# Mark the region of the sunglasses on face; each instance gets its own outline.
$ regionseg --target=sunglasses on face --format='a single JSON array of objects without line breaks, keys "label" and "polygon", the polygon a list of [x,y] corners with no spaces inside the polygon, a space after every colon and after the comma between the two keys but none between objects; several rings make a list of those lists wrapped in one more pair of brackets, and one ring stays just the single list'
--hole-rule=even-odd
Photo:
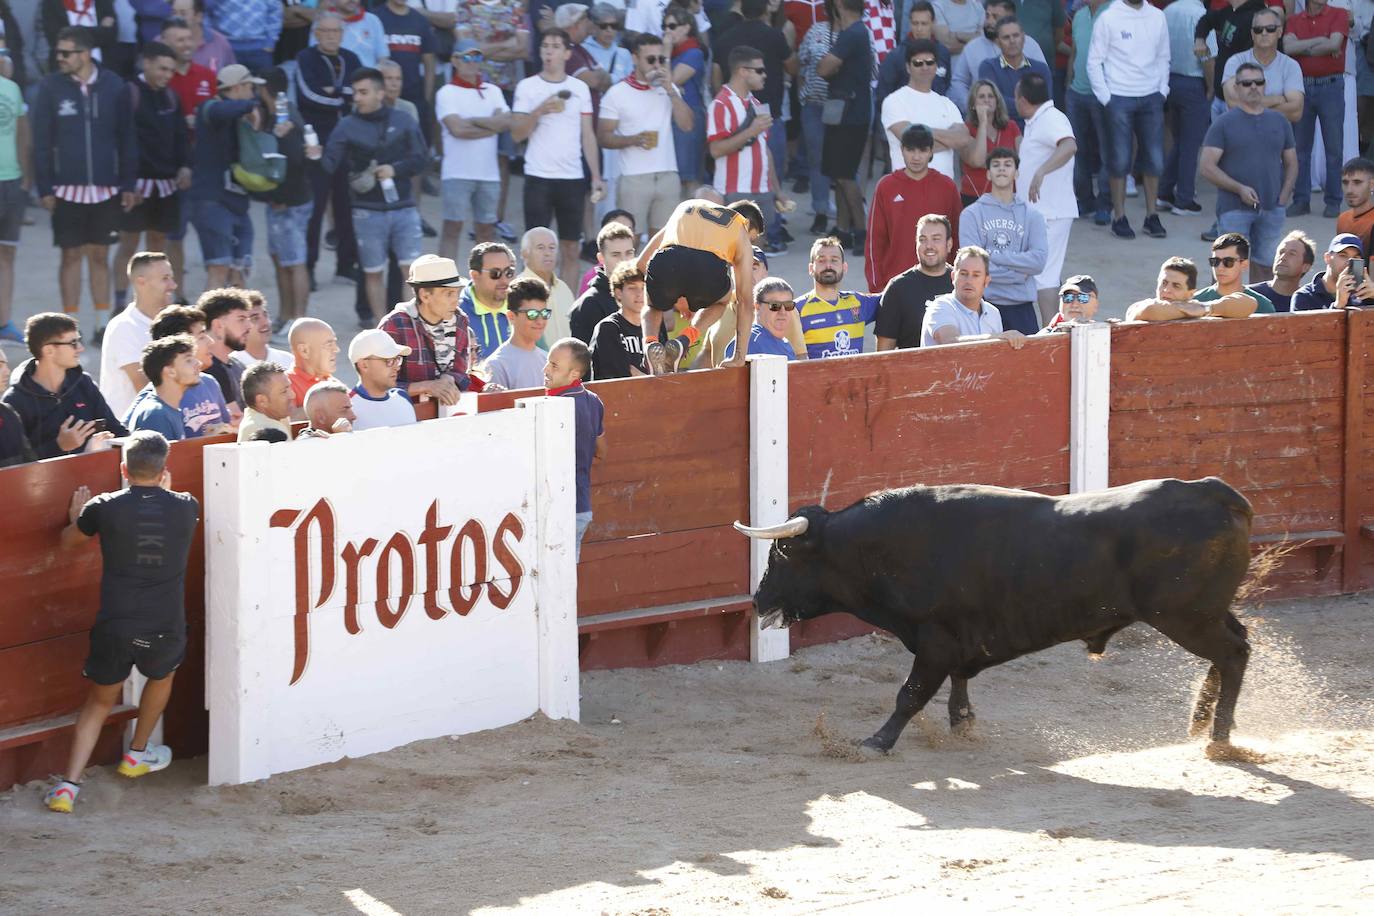
[{"label": "sunglasses on face", "polygon": [[598,22],[594,23],[595,27],[602,30],[613,29],[617,28],[617,23],[614,21],[609,21],[607,22]]},{"label": "sunglasses on face", "polygon": [[1214,256],[1208,258],[1208,263],[1213,267],[1222,266],[1228,269],[1235,266],[1242,259],[1235,256],[1218,257]]},{"label": "sunglasses on face", "polygon": [[56,57],[63,58],[83,53],[84,49],[56,49],[54,53]]},{"label": "sunglasses on face", "polygon": [[1272,34],[1279,31],[1279,26],[1275,25],[1271,25],[1269,26],[1252,26],[1251,32],[1255,34],[1268,33]]},{"label": "sunglasses on face", "polygon": [[748,66],[744,66],[740,69],[751,71],[757,74],[762,75],[766,74],[766,68],[761,66],[759,67]]},{"label": "sunglasses on face", "polygon": [[510,279],[515,276],[515,271],[513,267],[509,267],[504,269],[496,268],[492,268],[485,271],[489,279],[494,280],[498,280],[502,278]]},{"label": "sunglasses on face", "polygon": [[937,64],[936,60],[932,59],[914,59],[908,62],[910,66],[921,68],[935,67]]},{"label": "sunglasses on face", "polygon": [[553,310],[550,308],[542,309],[526,309],[521,312],[527,320],[533,321],[538,320],[546,320],[551,318]]},{"label": "sunglasses on face", "polygon": [[655,66],[666,62],[668,59],[666,55],[646,55],[644,58],[645,62]]},{"label": "sunglasses on face", "polygon": [[786,311],[793,311],[796,307],[794,301],[790,300],[780,301],[775,301],[763,300],[760,304],[766,304],[771,312]]},{"label": "sunglasses on face", "polygon": [[69,346],[73,348],[79,348],[83,346],[83,339],[79,336],[68,341],[49,341],[48,344],[56,346]]},{"label": "sunglasses on face", "polygon": [[485,58],[484,53],[479,50],[471,50],[456,56],[460,61],[472,63],[478,63],[484,61]]},{"label": "sunglasses on face", "polygon": [[1261,87],[1265,85],[1265,79],[1251,79],[1249,80],[1237,80],[1237,85],[1244,88]]},{"label": "sunglasses on face", "polygon": [[1061,302],[1066,305],[1076,302],[1080,304],[1088,304],[1091,300],[1091,294],[1084,292],[1067,291],[1061,294]]}]

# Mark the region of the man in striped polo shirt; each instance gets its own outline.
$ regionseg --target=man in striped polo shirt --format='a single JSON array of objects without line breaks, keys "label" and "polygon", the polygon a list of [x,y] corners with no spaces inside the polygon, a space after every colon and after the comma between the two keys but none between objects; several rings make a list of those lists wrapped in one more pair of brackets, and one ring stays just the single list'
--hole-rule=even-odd
[{"label": "man in striped polo shirt", "polygon": [[[748,199],[757,202],[763,214],[766,226],[774,226],[775,204],[786,206],[786,198],[782,196],[774,164],[769,154],[768,132],[773,124],[773,114],[753,94],[763,89],[766,77],[763,56],[760,50],[741,44],[730,51],[728,61],[730,77],[713,101],[709,109],[707,138],[710,154],[716,161],[714,188],[724,196],[727,203]],[[785,252],[785,247],[779,240],[771,240],[762,247],[769,254]]]}]

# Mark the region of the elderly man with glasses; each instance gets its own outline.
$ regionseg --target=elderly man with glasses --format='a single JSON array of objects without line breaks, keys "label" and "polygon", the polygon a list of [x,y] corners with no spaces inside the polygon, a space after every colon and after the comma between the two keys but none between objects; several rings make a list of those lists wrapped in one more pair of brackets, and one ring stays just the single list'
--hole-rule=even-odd
[{"label": "elderly man with glasses", "polygon": [[[760,281],[755,288],[755,319],[750,331],[748,352],[750,356],[762,354],[782,356],[792,361],[799,358],[788,338],[793,323],[796,304],[791,286],[782,278],[770,276]],[[726,359],[734,358],[735,342],[731,341],[726,345],[725,354]]]}]

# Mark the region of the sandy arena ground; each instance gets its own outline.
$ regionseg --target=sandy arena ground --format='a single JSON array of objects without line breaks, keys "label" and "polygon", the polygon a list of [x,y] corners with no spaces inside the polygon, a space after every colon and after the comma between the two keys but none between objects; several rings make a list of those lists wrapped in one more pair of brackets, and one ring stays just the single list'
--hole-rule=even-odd
[{"label": "sandy arena ground", "polygon": [[881,725],[910,658],[895,640],[874,635],[805,651],[772,664],[726,663],[584,674],[582,724],[534,719],[503,730],[434,741],[233,788],[206,788],[204,759],[179,762],[165,773],[131,783],[104,769],[90,775],[74,817],[43,810],[38,782],[0,795],[0,912],[13,913],[433,914],[498,912],[652,914],[885,912],[922,903],[937,912],[1204,911],[1211,913],[1370,912],[1374,879],[1374,596],[1276,604],[1250,613],[1255,652],[1240,706],[1237,741],[1267,754],[1264,764],[1215,764],[1183,737],[1186,713],[1204,664],[1141,626],[1122,633],[1096,663],[1075,643],[990,670],[970,685],[979,720],[973,738],[951,738],[943,722],[943,694],[884,759],[858,760],[849,743]]}]

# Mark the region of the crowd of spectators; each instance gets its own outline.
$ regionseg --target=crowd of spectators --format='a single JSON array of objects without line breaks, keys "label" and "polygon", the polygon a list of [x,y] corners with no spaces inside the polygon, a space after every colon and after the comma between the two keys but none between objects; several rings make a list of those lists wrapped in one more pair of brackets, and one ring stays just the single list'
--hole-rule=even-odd
[{"label": "crowd of spectators", "polygon": [[[0,461],[87,451],[143,428],[172,440],[233,431],[242,439],[291,437],[293,421],[309,436],[413,422],[419,399],[452,408],[464,392],[543,386],[553,351],[576,340],[586,380],[652,375],[645,337],[684,335],[691,313],[649,309],[645,249],[687,198],[751,208],[753,253],[737,263],[734,299],[718,326],[692,340],[683,367],[708,368],[735,358],[735,323],[750,317],[749,352],[816,360],[990,335],[1013,343],[1093,317],[1102,292],[1091,277],[1061,278],[1073,222],[1090,219],[1118,239],[1134,239],[1130,200],[1143,199],[1142,232],[1161,239],[1199,213],[1198,180],[1217,188],[1214,220],[1195,223],[1211,246],[1209,285],[1189,259],[1168,258],[1154,294],[1127,309],[1130,321],[1228,317],[1374,303],[1365,260],[1374,230],[1374,161],[1343,158],[1345,140],[1347,87],[1363,111],[1374,90],[1366,49],[1374,1],[1338,7],[1323,0],[897,0],[614,0],[591,5],[533,0],[414,1],[141,0],[112,6],[44,1],[40,42],[8,27],[0,70],[0,203],[0,338],[25,345],[33,358],[14,368],[0,414]],[[12,321],[15,250],[31,199],[51,213],[61,308]],[[308,313],[321,251],[333,250],[336,274],[357,284],[358,329],[338,329]],[[250,289],[255,209],[262,209],[278,300]],[[769,274],[768,263],[809,231],[806,283]],[[83,281],[96,315],[85,328],[102,346],[97,382],[81,367]],[[1323,246],[1285,224],[1316,204],[1336,228]],[[188,227],[199,241],[208,287],[195,299],[185,296]],[[429,227],[418,208],[422,194],[438,197],[442,226]],[[507,215],[513,173],[526,232],[518,235]],[[359,383],[350,390],[335,378],[343,347]],[[810,230],[793,220],[794,194],[810,200]],[[863,164],[880,176],[865,202]]]}]

